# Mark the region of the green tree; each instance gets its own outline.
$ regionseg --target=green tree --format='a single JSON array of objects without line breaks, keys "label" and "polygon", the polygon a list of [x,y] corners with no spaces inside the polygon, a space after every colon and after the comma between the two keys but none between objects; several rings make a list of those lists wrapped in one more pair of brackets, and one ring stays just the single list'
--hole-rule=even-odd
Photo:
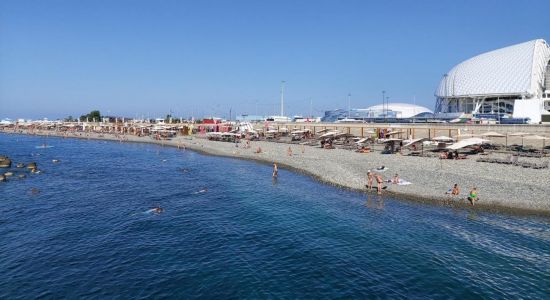
[{"label": "green tree", "polygon": [[87,120],[91,121],[100,122],[101,120],[101,115],[99,110],[94,110],[89,113],[85,115],[82,115],[80,118],[81,121],[87,121]]}]

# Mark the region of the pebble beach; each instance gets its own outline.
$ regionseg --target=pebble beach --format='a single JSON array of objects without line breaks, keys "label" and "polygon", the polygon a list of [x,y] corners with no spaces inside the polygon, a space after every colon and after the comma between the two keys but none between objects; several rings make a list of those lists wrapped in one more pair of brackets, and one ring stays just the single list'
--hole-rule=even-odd
[{"label": "pebble beach", "polygon": [[[66,136],[69,137],[159,144],[208,154],[256,161],[267,164],[277,163],[280,168],[286,168],[309,175],[322,182],[343,188],[369,193],[376,193],[375,189],[368,191],[366,187],[367,182],[366,175],[368,170],[374,171],[388,181],[396,173],[401,179],[411,182],[410,186],[387,183],[382,195],[390,195],[406,201],[415,201],[438,205],[469,208],[471,204],[466,199],[471,187],[477,187],[479,194],[479,199],[474,209],[519,214],[530,214],[550,216],[550,170],[524,168],[516,166],[476,162],[474,156],[461,160],[441,160],[437,158],[406,156],[398,154],[385,155],[378,152],[362,153],[340,149],[323,149],[319,147],[261,141],[252,141],[247,149],[244,143],[235,144],[227,142],[211,141],[201,137],[181,136],[168,140],[156,140],[149,137],[142,137],[127,135],[123,137],[107,134],[89,134],[85,136]],[[456,182],[460,188],[460,195],[455,198],[445,194]],[[544,162],[547,158],[520,158],[525,161]],[[56,136],[51,132],[37,132],[33,134],[41,135]],[[379,166],[385,166],[387,171],[375,171]],[[289,146],[292,151],[292,156],[287,155]],[[262,153],[255,153],[258,147],[262,149]]]}]

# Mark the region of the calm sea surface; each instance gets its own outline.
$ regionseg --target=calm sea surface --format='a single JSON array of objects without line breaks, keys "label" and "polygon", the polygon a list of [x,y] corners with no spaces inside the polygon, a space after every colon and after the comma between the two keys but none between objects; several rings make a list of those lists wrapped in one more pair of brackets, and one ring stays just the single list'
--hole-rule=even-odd
[{"label": "calm sea surface", "polygon": [[[183,298],[365,298],[377,296],[391,298],[550,298],[550,219],[516,217],[402,202],[387,198],[372,197],[323,185],[305,176],[282,170],[278,182],[271,180],[271,167],[251,162],[215,157],[160,146],[70,139],[32,137],[0,134],[0,154],[8,155],[16,162],[37,162],[43,173],[28,174],[26,179],[11,178],[0,185],[0,298],[133,298],[160,297]],[[157,204],[166,209],[159,215],[146,212]],[[54,147],[45,149],[34,148],[45,142]]]}]

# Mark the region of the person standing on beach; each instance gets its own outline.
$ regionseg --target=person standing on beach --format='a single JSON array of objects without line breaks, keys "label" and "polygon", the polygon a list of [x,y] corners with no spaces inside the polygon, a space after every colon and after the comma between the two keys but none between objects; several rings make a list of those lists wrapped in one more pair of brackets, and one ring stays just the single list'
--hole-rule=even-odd
[{"label": "person standing on beach", "polygon": [[273,166],[273,172],[272,176],[273,178],[277,178],[278,176],[278,168],[276,163],[274,161]]},{"label": "person standing on beach", "polygon": [[372,188],[372,186],[374,178],[374,174],[369,170],[368,169],[367,176],[367,186],[368,190],[371,190]]},{"label": "person standing on beach", "polygon": [[383,181],[383,180],[380,174],[376,174],[375,177],[377,181],[377,192],[379,195],[382,194],[382,190],[383,186],[382,187]]},{"label": "person standing on beach", "polygon": [[292,156],[292,150],[290,146],[289,145],[287,152],[288,156]]},{"label": "person standing on beach", "polygon": [[477,188],[475,187],[473,187],[469,194],[468,199],[472,205],[473,206],[474,206],[476,201],[478,201],[478,195]]}]

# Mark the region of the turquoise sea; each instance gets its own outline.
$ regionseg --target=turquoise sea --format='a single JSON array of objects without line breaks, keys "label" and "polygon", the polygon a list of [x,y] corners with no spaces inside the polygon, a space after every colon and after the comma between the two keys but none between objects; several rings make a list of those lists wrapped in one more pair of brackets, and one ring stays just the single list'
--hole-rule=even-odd
[{"label": "turquoise sea", "polygon": [[[187,151],[152,145],[0,134],[0,154],[9,156],[16,162],[37,162],[42,174],[31,174],[25,169],[13,169],[15,173],[28,175],[23,179],[12,177],[6,182],[0,182],[0,299],[62,298],[127,299],[152,298],[304,298],[315,299],[338,298],[415,298],[508,299],[521,298],[550,299],[550,220],[546,218],[513,216],[405,202],[387,197],[369,196],[324,185],[304,175],[280,169],[278,181],[271,179],[271,167],[253,162],[209,156]],[[160,215],[148,210],[158,205],[165,209]],[[52,148],[36,149],[45,142]]]}]

